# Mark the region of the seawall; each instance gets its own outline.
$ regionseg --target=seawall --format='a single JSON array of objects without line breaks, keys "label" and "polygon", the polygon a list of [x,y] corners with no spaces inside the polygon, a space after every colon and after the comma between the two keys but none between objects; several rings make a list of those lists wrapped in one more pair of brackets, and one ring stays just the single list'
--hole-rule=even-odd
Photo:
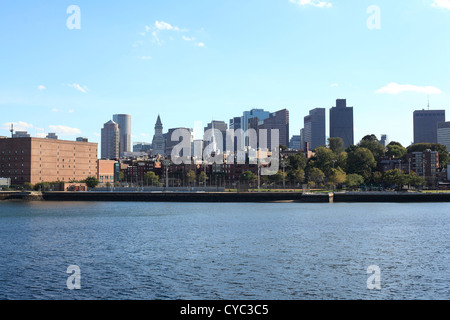
[{"label": "seawall", "polygon": [[0,192],[0,201],[4,200],[11,201],[15,201],[13,200],[20,201],[40,201],[44,200],[41,193],[39,192]]},{"label": "seawall", "polygon": [[268,202],[289,202],[300,201],[301,197],[301,193],[165,193],[133,192],[129,193],[117,192],[49,192],[43,194],[43,199],[47,201],[97,201],[120,202],[186,202],[221,203],[221,202],[228,203],[251,202],[249,203]]},{"label": "seawall", "polygon": [[227,193],[223,192],[209,193],[200,192],[196,193],[178,192],[179,193],[171,192],[61,192],[46,192],[42,193],[32,192],[0,192],[0,200],[33,201],[82,201],[89,202],[93,201],[110,202],[177,202],[192,203],[196,202],[201,203],[274,203],[278,202],[315,203],[427,203],[450,202],[450,193],[382,193],[372,192],[350,193],[326,193],[306,194],[290,192],[282,193],[258,193],[254,192],[246,193]]}]

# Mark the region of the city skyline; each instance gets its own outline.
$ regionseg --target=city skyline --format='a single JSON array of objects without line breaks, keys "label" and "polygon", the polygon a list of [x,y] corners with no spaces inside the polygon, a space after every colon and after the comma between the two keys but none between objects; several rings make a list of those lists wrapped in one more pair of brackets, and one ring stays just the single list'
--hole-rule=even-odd
[{"label": "city skyline", "polygon": [[61,138],[73,140],[79,136],[86,136],[90,141],[100,143],[100,130],[108,115],[125,113],[133,116],[132,141],[152,141],[154,120],[159,113],[164,119],[165,128],[193,127],[197,120],[205,125],[213,120],[227,121],[245,110],[260,108],[273,111],[285,109],[290,110],[290,137],[299,134],[308,111],[315,108],[332,108],[336,99],[345,98],[355,109],[355,144],[366,134],[386,134],[393,140],[408,146],[413,140],[413,111],[427,108],[429,98],[431,109],[447,109],[450,104],[448,70],[445,53],[450,51],[450,45],[443,40],[450,30],[450,10],[438,5],[447,1],[396,2],[378,1],[381,23],[379,29],[370,29],[367,24],[371,16],[368,9],[372,2],[362,1],[351,5],[342,1],[328,0],[326,6],[318,6],[316,1],[266,1],[215,3],[204,2],[188,4],[182,2],[117,4],[103,5],[80,0],[81,29],[72,31],[66,27],[67,9],[71,3],[46,3],[37,8],[27,1],[6,3],[0,15],[0,38],[4,49],[0,54],[0,66],[7,77],[0,78],[0,105],[2,112],[0,135],[9,136],[8,123],[15,122],[17,131],[26,130],[33,136],[44,136],[53,131]]}]

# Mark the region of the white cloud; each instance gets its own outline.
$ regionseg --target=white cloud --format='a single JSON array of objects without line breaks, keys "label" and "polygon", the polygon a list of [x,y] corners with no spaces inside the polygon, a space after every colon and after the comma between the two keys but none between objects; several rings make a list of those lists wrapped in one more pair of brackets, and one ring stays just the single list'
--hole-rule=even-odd
[{"label": "white cloud", "polygon": [[32,126],[34,125],[21,121],[17,122],[13,122],[5,123],[3,125],[3,130],[5,130],[9,131],[12,123],[14,130],[15,131],[26,131],[34,127]]},{"label": "white cloud", "polygon": [[205,44],[202,42],[200,42],[196,44],[196,46],[201,47],[205,47]]},{"label": "white cloud", "polygon": [[170,25],[171,24],[161,21],[156,21],[155,24],[155,28],[158,30],[164,30],[175,31],[179,31],[180,29],[178,27]]},{"label": "white cloud", "polygon": [[326,1],[316,0],[288,0],[292,3],[296,4],[300,6],[312,6],[322,8],[328,8],[332,7],[332,3]]},{"label": "white cloud", "polygon": [[72,83],[74,84],[68,84],[68,86],[77,90],[83,93],[87,93],[88,89],[86,86],[82,87],[82,86],[76,83]]},{"label": "white cloud", "polygon": [[47,89],[46,88],[44,85],[39,85],[38,88],[38,90],[42,91]]},{"label": "white cloud", "polygon": [[339,87],[339,84],[335,83],[330,86],[332,87]]},{"label": "white cloud", "polygon": [[72,109],[67,112],[69,113],[74,113],[74,110]]},{"label": "white cloud", "polygon": [[183,35],[182,38],[184,41],[193,41],[196,39],[193,37],[188,37]]},{"label": "white cloud", "polygon": [[450,0],[434,0],[433,4],[432,5],[433,7],[444,8],[450,10]]},{"label": "white cloud", "polygon": [[73,128],[61,125],[50,125],[49,127],[51,131],[56,133],[60,135],[74,135],[81,134],[81,130],[76,128]]},{"label": "white cloud", "polygon": [[153,58],[149,56],[143,56],[142,55],[141,60],[150,60]]},{"label": "white cloud", "polygon": [[414,92],[426,94],[441,94],[442,92],[441,90],[435,87],[429,86],[424,86],[406,85],[402,85],[395,83],[391,83],[376,91],[376,93],[389,94],[399,94],[405,92]]}]

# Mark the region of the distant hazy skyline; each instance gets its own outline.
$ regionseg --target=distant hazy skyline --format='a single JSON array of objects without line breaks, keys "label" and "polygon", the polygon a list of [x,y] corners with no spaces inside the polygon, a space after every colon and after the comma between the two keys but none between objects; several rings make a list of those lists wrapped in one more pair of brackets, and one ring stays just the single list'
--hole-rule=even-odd
[{"label": "distant hazy skyline", "polygon": [[[218,2],[209,0],[183,1],[155,1],[141,0],[122,2],[49,0],[42,2],[18,0],[4,0],[0,13],[0,135],[9,136],[8,123],[14,122],[18,130],[26,130],[33,136],[55,131],[61,139],[73,140],[79,136],[87,136],[91,142],[100,142],[100,129],[115,114],[130,114],[132,118],[132,141],[152,141],[156,119],[160,113],[165,132],[174,127],[194,127],[196,121],[202,121],[204,126],[213,119],[227,121],[253,108],[263,108],[272,112],[286,108],[290,111],[290,135],[298,135],[309,110],[320,107],[327,109],[327,137],[329,133],[329,109],[335,105],[336,99],[347,99],[347,104],[354,107],[356,144],[365,134],[385,134],[407,146],[413,141],[413,112],[427,107],[429,98],[431,109],[448,109],[450,105],[450,41],[450,0],[349,1],[345,0],[255,0]],[[80,29],[68,29],[67,20],[77,12],[67,10],[73,4],[80,8]]]}]

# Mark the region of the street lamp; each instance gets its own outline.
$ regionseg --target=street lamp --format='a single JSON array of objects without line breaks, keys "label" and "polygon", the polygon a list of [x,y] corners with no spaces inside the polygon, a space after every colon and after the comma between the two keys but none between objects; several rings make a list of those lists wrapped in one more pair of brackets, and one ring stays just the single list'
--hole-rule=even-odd
[{"label": "street lamp", "polygon": [[168,188],[169,184],[169,177],[168,175],[169,167],[171,163],[171,161],[167,159],[165,160],[163,160],[163,164],[165,167],[166,184],[166,188]]},{"label": "street lamp", "polygon": [[283,169],[283,189],[285,189],[286,188],[285,183],[285,169],[287,166],[288,162],[286,158],[283,158],[281,162],[281,165]]}]

